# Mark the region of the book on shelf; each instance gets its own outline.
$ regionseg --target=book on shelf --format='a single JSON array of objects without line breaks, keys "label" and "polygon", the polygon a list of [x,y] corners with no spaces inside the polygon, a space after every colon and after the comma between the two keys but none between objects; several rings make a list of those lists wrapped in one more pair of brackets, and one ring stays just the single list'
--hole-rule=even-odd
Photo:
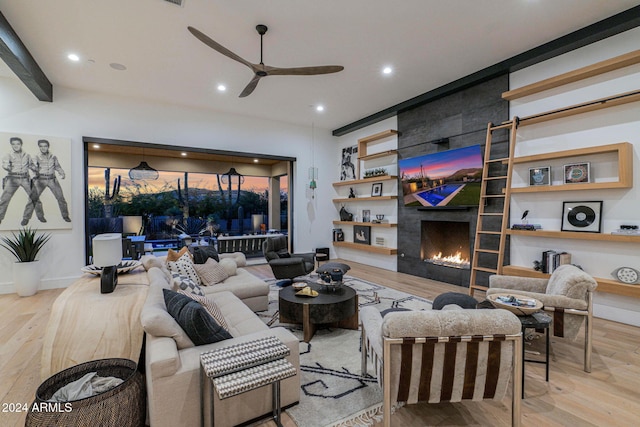
[{"label": "book on shelf", "polygon": [[553,250],[548,250],[542,252],[541,268],[542,273],[552,274],[560,265],[571,264],[571,254],[567,252],[557,252]]},{"label": "book on shelf", "polygon": [[512,230],[526,230],[533,231],[538,229],[542,229],[542,228],[541,224],[513,224],[511,227]]},{"label": "book on shelf", "polygon": [[215,378],[267,363],[275,360],[282,359],[290,354],[290,349],[277,338],[271,336],[217,349],[202,353],[200,356],[205,372],[208,377]]}]

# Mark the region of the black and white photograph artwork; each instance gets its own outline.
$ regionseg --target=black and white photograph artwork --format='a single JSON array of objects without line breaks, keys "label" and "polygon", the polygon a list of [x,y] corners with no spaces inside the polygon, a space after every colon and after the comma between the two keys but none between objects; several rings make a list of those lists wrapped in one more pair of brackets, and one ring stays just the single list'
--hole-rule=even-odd
[{"label": "black and white photograph artwork", "polygon": [[369,245],[371,244],[371,226],[363,226],[355,225],[353,229],[354,233],[354,243]]},{"label": "black and white photograph artwork", "polygon": [[71,140],[66,138],[43,136],[14,133],[0,133],[0,154],[2,169],[2,187],[0,195],[0,230],[18,230],[23,227],[29,227],[37,229],[68,229],[72,228],[71,207]]},{"label": "black and white photograph artwork", "polygon": [[357,161],[357,145],[353,145],[355,146],[347,147],[342,149],[341,168],[340,177],[340,181],[343,181],[356,179],[356,169],[355,165]]}]

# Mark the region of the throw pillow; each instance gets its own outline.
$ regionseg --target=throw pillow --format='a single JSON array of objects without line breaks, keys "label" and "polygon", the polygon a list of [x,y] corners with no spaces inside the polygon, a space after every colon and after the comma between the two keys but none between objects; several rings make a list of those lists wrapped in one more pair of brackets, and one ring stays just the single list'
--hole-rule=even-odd
[{"label": "throw pillow", "polygon": [[170,248],[168,251],[167,258],[167,262],[171,261],[175,261],[177,260],[186,253],[188,253],[190,257],[192,255],[190,254],[187,246],[184,246],[177,252]]},{"label": "throw pillow", "polygon": [[233,276],[237,274],[237,264],[235,260],[231,258],[227,258],[225,259],[221,259],[219,263],[225,270],[228,276]]},{"label": "throw pillow", "polygon": [[164,297],[168,312],[176,321],[186,333],[196,346],[212,343],[232,338],[230,334],[215,321],[202,305],[188,297],[167,289],[163,289]]},{"label": "throw pillow", "polygon": [[282,249],[278,251],[277,250],[277,254],[279,258],[290,258],[291,256],[291,255],[286,249]]},{"label": "throw pillow", "polygon": [[192,293],[196,295],[204,296],[205,295],[201,287],[188,277],[181,275],[178,273],[172,273],[172,280],[173,288],[177,290],[180,289]]},{"label": "throw pillow", "polygon": [[204,296],[200,296],[193,293],[182,290],[179,290],[178,293],[185,295],[194,300],[200,303],[207,311],[225,330],[229,330],[229,327],[225,319],[216,303],[212,300]]},{"label": "throw pillow", "polygon": [[194,267],[200,278],[201,282],[204,286],[209,286],[214,285],[223,281],[229,277],[224,267],[217,262],[213,259],[209,258],[205,264],[195,264]]},{"label": "throw pillow", "polygon": [[190,255],[187,250],[187,252],[181,256],[178,260],[174,261],[167,261],[167,268],[173,273],[177,273],[181,275],[189,277],[192,280],[197,284],[200,285],[201,281],[195,269]]},{"label": "throw pillow", "polygon": [[193,246],[189,248],[193,255],[193,259],[195,264],[203,264],[210,258],[214,259],[215,261],[219,261],[219,256],[217,251],[214,246]]}]

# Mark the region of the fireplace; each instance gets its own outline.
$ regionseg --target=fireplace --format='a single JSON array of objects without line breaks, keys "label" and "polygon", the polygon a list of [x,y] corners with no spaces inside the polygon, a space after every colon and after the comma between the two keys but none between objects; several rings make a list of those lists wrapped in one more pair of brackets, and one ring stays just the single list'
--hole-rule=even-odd
[{"label": "fireplace", "polygon": [[470,271],[471,249],[470,226],[469,222],[422,220],[421,225],[421,241],[420,252],[421,260],[425,263],[427,272],[426,277],[431,279],[463,286],[467,286]]}]

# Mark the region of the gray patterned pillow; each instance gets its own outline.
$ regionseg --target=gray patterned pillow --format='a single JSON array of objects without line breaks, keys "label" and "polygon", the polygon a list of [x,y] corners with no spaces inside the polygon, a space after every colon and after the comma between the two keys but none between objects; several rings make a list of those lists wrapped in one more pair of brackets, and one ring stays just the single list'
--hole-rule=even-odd
[{"label": "gray patterned pillow", "polygon": [[177,273],[183,276],[187,276],[194,282],[198,285],[201,285],[201,280],[194,268],[194,265],[190,255],[187,251],[175,261],[167,261],[167,268],[173,273]]},{"label": "gray patterned pillow", "polygon": [[190,292],[182,290],[178,290],[178,293],[185,295],[194,300],[200,303],[213,317],[224,329],[228,330],[229,327],[217,304],[206,296],[200,296]]},{"label": "gray patterned pillow", "polygon": [[177,273],[172,273],[172,280],[173,288],[177,290],[183,290],[196,295],[203,296],[205,295],[201,287],[190,279],[189,277],[181,275]]},{"label": "gray patterned pillow", "polygon": [[229,277],[229,276],[225,268],[213,259],[209,258],[204,264],[198,264],[194,265],[195,270],[201,279],[201,283],[205,286],[209,286],[214,285],[223,281]]}]

